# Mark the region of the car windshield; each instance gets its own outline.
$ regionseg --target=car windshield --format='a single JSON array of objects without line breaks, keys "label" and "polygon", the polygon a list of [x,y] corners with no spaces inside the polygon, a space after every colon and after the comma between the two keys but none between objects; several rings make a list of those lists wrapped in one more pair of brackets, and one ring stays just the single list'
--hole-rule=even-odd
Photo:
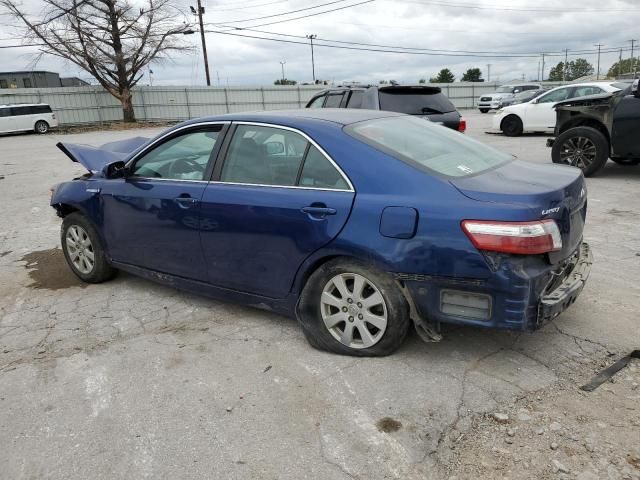
[{"label": "car windshield", "polygon": [[415,167],[450,177],[463,177],[477,174],[512,161],[512,157],[461,134],[434,124],[419,118],[407,116],[392,117],[368,120],[345,126],[345,131],[352,136]]},{"label": "car windshield", "polygon": [[501,86],[503,87],[499,87],[496,89],[496,93],[511,93],[513,88],[512,86]]},{"label": "car windshield", "polygon": [[455,107],[445,95],[437,91],[428,89],[410,88],[405,89],[398,88],[391,90],[379,90],[380,108],[382,110],[417,115],[445,113],[455,111]]}]

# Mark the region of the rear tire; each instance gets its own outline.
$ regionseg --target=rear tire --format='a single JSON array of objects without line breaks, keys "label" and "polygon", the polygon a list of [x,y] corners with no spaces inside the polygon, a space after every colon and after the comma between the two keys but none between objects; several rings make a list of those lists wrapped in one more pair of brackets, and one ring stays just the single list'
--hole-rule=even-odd
[{"label": "rear tire", "polygon": [[49,125],[46,121],[42,120],[36,122],[34,128],[35,132],[41,134],[45,134],[47,133],[49,129]]},{"label": "rear tire", "polygon": [[592,127],[575,127],[567,130],[558,136],[555,140],[552,149],[552,159],[554,163],[569,165],[577,167],[581,169],[586,177],[593,175],[605,165],[609,155],[609,142],[602,132]]},{"label": "rear tire", "polygon": [[501,129],[506,136],[514,137],[522,135],[523,131],[523,125],[521,119],[516,115],[511,114],[504,118],[501,123]]},{"label": "rear tire", "polygon": [[386,356],[396,351],[404,341],[410,326],[409,307],[395,280],[389,275],[355,260],[342,258],[330,261],[318,268],[309,278],[301,294],[297,308],[297,317],[307,340],[314,348],[343,355],[360,356]]},{"label": "rear tire", "polygon": [[488,112],[490,110],[488,109],[479,109],[482,114],[484,114]]},{"label": "rear tire", "polygon": [[91,283],[100,283],[112,278],[118,272],[107,261],[104,249],[96,230],[88,219],[80,213],[74,212],[64,218],[61,229],[61,239],[62,249],[66,260],[73,273],[84,282]]}]

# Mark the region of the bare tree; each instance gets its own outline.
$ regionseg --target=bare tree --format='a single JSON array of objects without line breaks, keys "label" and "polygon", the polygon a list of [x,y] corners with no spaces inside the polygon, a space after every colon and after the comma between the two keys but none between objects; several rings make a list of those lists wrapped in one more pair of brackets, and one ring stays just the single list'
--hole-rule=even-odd
[{"label": "bare tree", "polygon": [[134,6],[130,0],[39,0],[43,8],[37,17],[28,14],[17,0],[0,0],[0,5],[4,6],[12,16],[20,21],[20,28],[24,33],[25,39],[40,44],[42,52],[54,55],[70,61],[92,75],[107,91],[121,102],[124,122],[135,122],[131,90],[143,77],[143,68],[152,62],[166,58],[171,53],[190,49],[180,39],[182,34],[193,33],[189,24],[175,21],[186,17],[171,4],[171,0],[143,0],[144,7]]}]

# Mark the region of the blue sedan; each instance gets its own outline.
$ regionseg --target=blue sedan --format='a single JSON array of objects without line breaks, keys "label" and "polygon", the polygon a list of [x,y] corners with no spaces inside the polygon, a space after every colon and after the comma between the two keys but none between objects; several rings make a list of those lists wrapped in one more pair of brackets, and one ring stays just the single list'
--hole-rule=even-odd
[{"label": "blue sedan", "polygon": [[197,119],[177,125],[151,140],[139,138],[107,144],[99,148],[61,143],[58,148],[87,168],[88,174],[54,187],[50,203],[62,219],[61,244],[70,269],[84,282],[104,282],[120,269],[185,290],[295,316],[312,346],[344,355],[389,355],[401,345],[412,322],[423,338],[436,339],[442,323],[471,325],[524,331],[534,330],[566,309],[579,296],[590,271],[591,257],[588,245],[582,241],[587,202],[585,182],[579,168],[522,162],[449,129],[411,116],[381,111],[325,109],[237,114]]}]

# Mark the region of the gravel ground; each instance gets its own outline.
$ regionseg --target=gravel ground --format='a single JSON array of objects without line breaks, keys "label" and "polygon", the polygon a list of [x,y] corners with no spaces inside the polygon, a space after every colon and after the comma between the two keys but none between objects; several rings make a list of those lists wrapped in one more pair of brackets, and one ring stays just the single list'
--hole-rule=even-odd
[{"label": "gravel ground", "polygon": [[[445,328],[443,342],[426,345],[413,334],[397,354],[384,359],[354,359],[317,352],[308,346],[294,321],[258,310],[197,297],[124,274],[102,285],[82,285],[68,272],[59,250],[59,220],[48,206],[48,187],[82,173],[82,168],[66,159],[54,146],[59,140],[96,145],[134,135],[153,135],[159,128],[130,131],[102,131],[73,134],[0,136],[0,204],[0,374],[0,478],[164,478],[313,479],[538,478],[640,478],[640,368],[637,360],[592,394],[577,389],[597,371],[640,345],[640,331],[637,314],[640,307],[640,208],[637,203],[640,169],[609,163],[601,175],[588,180],[590,206],[585,237],[593,248],[595,260],[590,279],[577,303],[553,322],[531,335],[467,328]],[[492,117],[465,111],[470,135],[529,161],[550,162],[544,135],[515,139],[485,134]]]}]

